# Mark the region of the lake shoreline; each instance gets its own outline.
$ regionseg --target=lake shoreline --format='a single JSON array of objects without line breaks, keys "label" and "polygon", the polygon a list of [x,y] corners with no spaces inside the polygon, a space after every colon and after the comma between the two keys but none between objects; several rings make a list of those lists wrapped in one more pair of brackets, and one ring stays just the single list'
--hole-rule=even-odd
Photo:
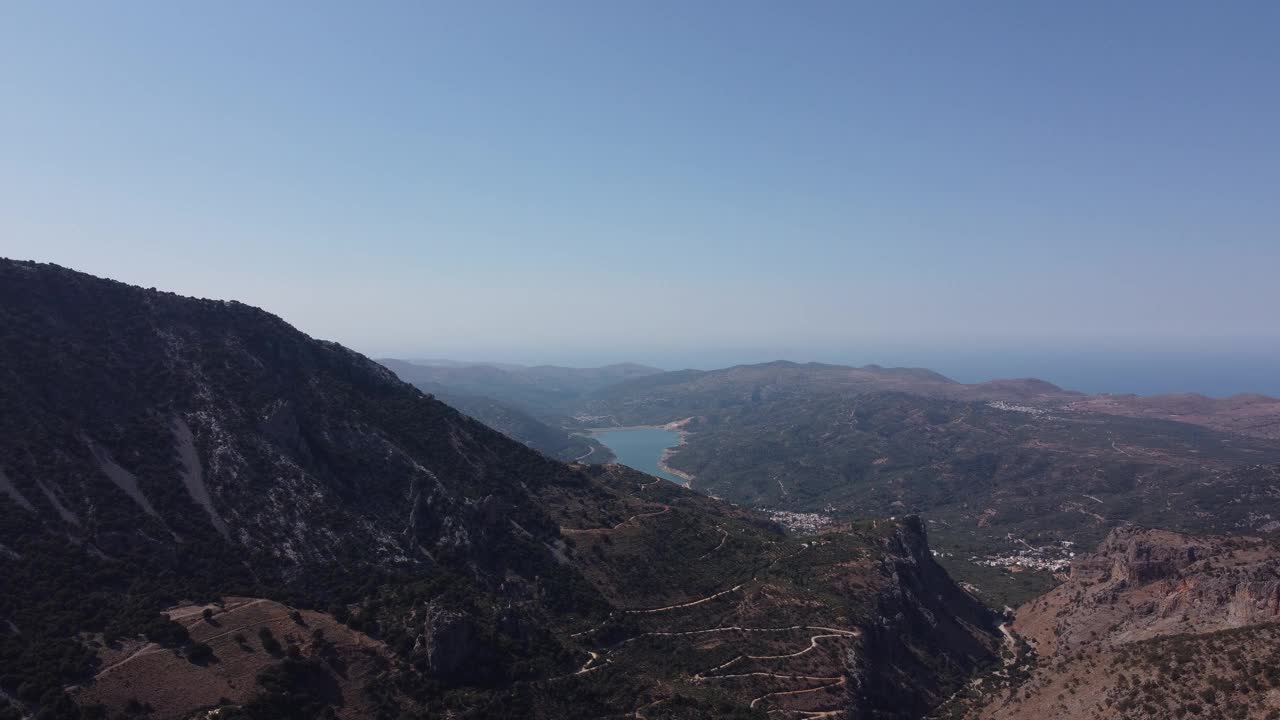
[{"label": "lake shoreline", "polygon": [[685,432],[680,431],[680,442],[677,446],[668,448],[663,451],[662,455],[657,464],[659,468],[668,473],[684,480],[684,487],[691,489],[695,477],[691,474],[672,467],[668,463],[669,458],[678,450],[681,445],[685,444]]},{"label": "lake shoreline", "polygon": [[684,429],[687,424],[696,418],[690,417],[668,423],[663,428],[678,433],[679,443],[675,446],[664,449],[657,464],[659,468],[668,473],[684,480],[684,486],[692,490],[692,484],[695,478],[692,474],[669,466],[668,460],[687,442],[688,431]]},{"label": "lake shoreline", "polygon": [[[617,432],[656,430],[675,433],[678,439],[676,444],[662,449],[655,463],[657,470],[672,477],[664,479],[691,489],[695,477],[691,474],[673,467],[667,462],[687,441],[688,431],[684,429],[685,425],[695,418],[690,417],[662,424],[605,427],[582,429],[577,432],[588,437]],[[601,443],[608,447],[607,443]]]}]

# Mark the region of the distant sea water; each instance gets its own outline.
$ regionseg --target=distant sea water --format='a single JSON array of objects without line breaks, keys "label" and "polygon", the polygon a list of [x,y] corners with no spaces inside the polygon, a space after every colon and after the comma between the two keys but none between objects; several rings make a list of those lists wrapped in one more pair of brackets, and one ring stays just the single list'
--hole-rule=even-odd
[{"label": "distant sea water", "polygon": [[929,367],[960,382],[979,382],[997,378],[1034,377],[1049,381],[1063,388],[1089,393],[1101,393],[1149,395],[1193,392],[1212,397],[1225,397],[1242,393],[1258,393],[1280,397],[1280,353],[1231,355],[1215,353],[1130,353],[1065,352],[1053,355],[1046,355],[975,358],[958,357],[952,358],[938,357]]},{"label": "distant sea water", "polygon": [[665,450],[677,446],[680,442],[680,436],[678,432],[655,428],[639,428],[594,433],[593,437],[613,451],[620,463],[645,473],[682,485],[685,481],[662,470],[658,464]]}]

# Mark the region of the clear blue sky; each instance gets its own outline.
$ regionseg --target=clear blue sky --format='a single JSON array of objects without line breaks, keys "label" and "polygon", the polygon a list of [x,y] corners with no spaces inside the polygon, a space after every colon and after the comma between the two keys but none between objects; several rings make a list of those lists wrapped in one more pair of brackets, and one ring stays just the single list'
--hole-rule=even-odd
[{"label": "clear blue sky", "polygon": [[144,285],[259,304],[309,332],[375,355],[460,356],[571,363],[626,358],[681,365],[771,356],[829,359],[850,348],[1078,345],[1132,351],[1280,345],[1280,2],[553,2],[506,3],[7,2],[0,6],[0,255],[45,260]]}]

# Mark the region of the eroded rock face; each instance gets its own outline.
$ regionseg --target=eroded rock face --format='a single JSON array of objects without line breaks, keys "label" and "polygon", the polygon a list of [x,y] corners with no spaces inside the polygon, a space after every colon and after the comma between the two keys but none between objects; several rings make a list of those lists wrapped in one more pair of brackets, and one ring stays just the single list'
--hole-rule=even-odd
[{"label": "eroded rock face", "polygon": [[1030,642],[1039,661],[1029,676],[1014,687],[991,681],[967,717],[988,720],[1026,720],[1052,716],[1069,720],[1098,717],[1158,718],[1201,715],[1212,705],[1235,708],[1232,717],[1267,718],[1280,712],[1280,692],[1261,669],[1275,662],[1274,639],[1280,618],[1280,548],[1259,538],[1190,536],[1167,531],[1129,527],[1114,530],[1092,555],[1076,560],[1069,581],[1018,610],[1013,631]]},{"label": "eroded rock face", "polygon": [[1072,578],[1083,580],[1124,580],[1132,584],[1143,584],[1156,580],[1178,576],[1183,569],[1192,565],[1212,551],[1209,543],[1193,537],[1166,531],[1131,527],[1114,529],[1092,557],[1073,563]]},{"label": "eroded rock face", "polygon": [[[851,707],[872,717],[878,708],[895,707],[905,716],[922,716],[944,697],[928,697],[919,692],[920,680],[938,671],[962,677],[996,655],[996,615],[951,581],[944,569],[931,556],[924,524],[917,516],[904,517],[900,528],[885,539],[884,571],[892,579],[880,596],[880,622],[867,630],[862,654],[849,657],[850,674],[861,700]],[[917,650],[926,647],[932,648],[928,655]],[[914,678],[912,682],[902,682],[904,677]]]},{"label": "eroded rock face", "polygon": [[1020,610],[1016,626],[1043,650],[1051,647],[1063,652],[1091,642],[1128,642],[1166,634],[1208,632],[1280,620],[1280,550],[1258,538],[1197,537],[1161,530],[1128,527],[1114,530],[1092,555],[1075,561],[1069,581]]},{"label": "eroded rock face", "polygon": [[472,619],[457,612],[431,606],[424,614],[421,630],[415,641],[413,654],[416,661],[425,664],[425,669],[432,675],[444,681],[455,681],[465,677],[474,679],[477,675],[475,666],[486,658],[489,650],[482,640],[480,629]]}]

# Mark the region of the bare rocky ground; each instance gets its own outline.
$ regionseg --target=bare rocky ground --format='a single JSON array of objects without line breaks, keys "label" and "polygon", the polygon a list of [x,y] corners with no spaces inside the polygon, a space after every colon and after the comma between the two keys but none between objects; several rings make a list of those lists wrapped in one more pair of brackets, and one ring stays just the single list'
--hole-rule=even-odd
[{"label": "bare rocky ground", "polygon": [[1075,561],[1069,581],[1017,610],[1003,669],[979,680],[935,715],[990,720],[1020,720],[1024,718],[1230,718],[1275,719],[1280,713],[1280,554],[1273,544],[1256,538],[1198,537],[1159,530],[1124,528],[1114,530],[1093,555]]},{"label": "bare rocky ground", "polygon": [[[244,704],[259,688],[256,677],[265,669],[281,663],[286,656],[318,660],[331,671],[332,685],[323,690],[337,698],[338,718],[370,717],[371,710],[362,701],[360,690],[367,679],[388,663],[387,649],[380,643],[337,622],[327,614],[303,610],[293,610],[275,601],[231,596],[219,605],[188,605],[171,608],[164,613],[187,628],[194,642],[207,644],[213,654],[206,659],[195,659],[175,650],[140,641],[127,641],[108,646],[86,637],[96,647],[103,665],[90,684],[75,691],[77,701],[84,705],[101,704],[114,711],[151,706],[149,717],[159,720],[186,718],[205,708]],[[278,649],[266,647],[262,634],[265,629],[279,645]]]}]

